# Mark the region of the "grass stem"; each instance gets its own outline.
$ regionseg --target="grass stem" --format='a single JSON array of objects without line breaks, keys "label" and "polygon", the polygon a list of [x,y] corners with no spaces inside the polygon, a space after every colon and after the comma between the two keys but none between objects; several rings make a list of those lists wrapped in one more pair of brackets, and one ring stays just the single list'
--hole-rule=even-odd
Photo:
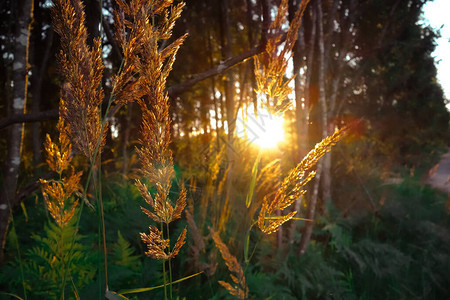
[{"label": "grass stem", "polygon": [[[163,264],[163,274],[164,292],[164,299],[167,300],[167,284],[166,273],[165,260],[162,260]],[[161,224],[160,223],[162,237],[164,240],[164,235],[163,231],[164,229],[162,221]]]},{"label": "grass stem", "polygon": [[[168,259],[169,269],[169,285],[170,295],[170,299],[173,299],[172,290],[172,273],[171,262],[171,258]],[[167,232],[167,236],[170,237],[170,234],[169,225],[170,224],[166,223]],[[170,253],[170,245],[169,243],[168,249],[168,253]]]},{"label": "grass stem", "polygon": [[[99,137],[97,141],[95,149],[92,160],[90,163],[90,166],[87,179],[84,188],[79,212],[77,215],[77,219],[74,234],[73,234],[70,248],[69,253],[69,265],[71,261],[73,249],[75,238],[78,232],[79,226],[84,205],[87,200],[86,198],[87,194],[87,190],[89,186],[90,180],[92,176],[94,166],[96,159],[100,146],[109,111],[114,98],[114,87],[109,97],[107,107],[104,116],[102,120],[101,128]],[[117,73],[120,74],[122,70],[124,64],[124,60],[122,58],[121,64]],[[63,287],[65,286],[66,280],[66,272],[64,269],[63,280]]]}]

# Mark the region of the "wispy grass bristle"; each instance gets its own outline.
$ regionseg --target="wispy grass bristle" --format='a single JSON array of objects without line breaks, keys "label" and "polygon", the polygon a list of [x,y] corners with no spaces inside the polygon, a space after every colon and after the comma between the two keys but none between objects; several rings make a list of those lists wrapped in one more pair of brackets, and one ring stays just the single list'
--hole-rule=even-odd
[{"label": "wispy grass bristle", "polygon": [[303,187],[315,176],[315,172],[312,168],[316,165],[319,159],[324,155],[345,135],[347,128],[345,127],[339,130],[336,130],[334,134],[324,139],[315,146],[295,168],[290,171],[273,197],[268,196],[264,197],[260,212],[258,218],[258,226],[263,233],[270,234],[276,232],[281,225],[291,219],[296,215],[297,211],[291,212],[284,216],[274,218],[274,213],[278,210],[282,210],[288,207],[307,192]]},{"label": "wispy grass bristle", "polygon": [[302,1],[294,17],[291,21],[286,37],[281,46],[283,34],[281,30],[282,24],[287,21],[288,4],[289,0],[282,0],[278,8],[277,14],[270,26],[270,37],[267,42],[265,51],[261,54],[255,57],[255,77],[257,86],[256,91],[259,96],[266,101],[266,105],[271,112],[277,114],[286,110],[289,105],[287,99],[292,90],[289,83],[294,79],[295,75],[287,79],[285,77],[289,61],[292,56],[292,50],[295,44],[303,15],[310,0]]},{"label": "wispy grass bristle", "polygon": [[54,0],[53,15],[54,30],[60,35],[62,49],[58,57],[60,72],[63,78],[60,106],[60,114],[70,128],[69,135],[74,147],[86,156],[91,162],[94,158],[98,142],[100,140],[99,151],[104,144],[106,135],[101,124],[100,108],[104,95],[101,83],[104,68],[101,57],[101,42],[99,38],[94,39],[92,47],[88,46],[87,41],[88,36],[85,24],[84,6],[80,0]]},{"label": "wispy grass bristle", "polygon": [[70,167],[71,157],[71,145],[67,135],[68,128],[63,119],[60,118],[57,126],[59,133],[59,145],[53,142],[48,134],[46,135],[45,149],[47,156],[46,161],[50,168],[59,175],[59,180],[48,180],[40,179],[41,186],[44,199],[51,216],[60,227],[65,227],[72,218],[79,201],[71,198],[82,188],[79,183],[81,178],[82,172],[75,172],[73,167]]},{"label": "wispy grass bristle", "polygon": [[230,292],[229,293],[241,299],[247,298],[249,290],[246,282],[243,270],[241,266],[238,262],[235,256],[231,255],[227,246],[223,242],[220,237],[219,234],[212,229],[209,230],[216,246],[219,250],[226,264],[228,269],[231,273],[230,276],[234,284],[229,283],[224,281],[217,281]]}]

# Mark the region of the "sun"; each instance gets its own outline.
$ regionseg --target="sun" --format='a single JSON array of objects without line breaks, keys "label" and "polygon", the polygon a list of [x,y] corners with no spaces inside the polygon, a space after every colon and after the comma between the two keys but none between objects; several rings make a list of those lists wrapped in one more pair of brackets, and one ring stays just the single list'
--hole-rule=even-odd
[{"label": "sun", "polygon": [[263,108],[258,108],[257,116],[254,113],[254,107],[251,103],[244,111],[240,108],[236,122],[236,135],[241,138],[245,139],[261,148],[266,149],[276,148],[280,142],[284,139],[284,120],[282,117],[271,114],[269,111]]}]

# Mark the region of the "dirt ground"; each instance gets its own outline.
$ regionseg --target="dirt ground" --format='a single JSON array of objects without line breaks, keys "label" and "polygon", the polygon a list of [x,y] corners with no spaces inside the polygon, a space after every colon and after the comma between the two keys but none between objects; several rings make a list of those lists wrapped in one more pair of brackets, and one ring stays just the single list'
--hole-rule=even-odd
[{"label": "dirt ground", "polygon": [[427,183],[436,188],[446,192],[450,195],[450,147],[448,152],[442,156],[440,162],[430,171],[427,179]]}]

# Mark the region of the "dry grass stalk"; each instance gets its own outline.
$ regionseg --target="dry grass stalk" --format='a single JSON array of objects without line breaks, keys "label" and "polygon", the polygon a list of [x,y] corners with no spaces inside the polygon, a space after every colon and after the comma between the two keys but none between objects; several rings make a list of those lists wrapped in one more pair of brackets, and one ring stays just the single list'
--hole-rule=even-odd
[{"label": "dry grass stalk", "polygon": [[[220,183],[218,176],[220,171],[220,167],[224,157],[226,150],[225,145],[222,145],[219,151],[215,150],[215,140],[213,139],[210,143],[209,151],[206,153],[209,158],[207,166],[207,178],[206,185],[202,194],[200,208],[200,224],[204,224],[204,223],[208,209],[212,214],[212,222],[215,226],[220,218],[219,216],[223,213],[222,205],[217,205],[217,201],[220,201],[220,196],[221,192]],[[223,178],[220,180],[224,180]]]},{"label": "dry grass stalk", "polygon": [[286,34],[286,38],[281,46],[281,52],[279,50],[283,35],[281,29],[282,25],[287,22],[286,18],[288,10],[288,0],[282,0],[277,12],[275,19],[270,26],[271,36],[268,40],[265,52],[255,58],[255,75],[257,86],[256,92],[260,95],[265,95],[266,105],[275,113],[279,111],[284,111],[286,107],[285,101],[293,89],[289,87],[289,83],[294,79],[295,75],[285,81],[284,77],[288,66],[288,63],[292,56],[292,50],[297,39],[299,29],[301,24],[301,20],[309,0],[305,0],[301,1],[300,6],[295,15]]},{"label": "dry grass stalk", "polygon": [[225,230],[227,223],[229,219],[231,210],[229,198],[227,197],[226,196],[225,201],[220,207],[220,212],[218,220],[218,221],[214,223],[217,223],[218,232],[223,232],[221,231]]},{"label": "dry grass stalk", "polygon": [[191,234],[194,242],[193,245],[190,245],[190,249],[192,250],[194,257],[198,258],[198,256],[200,252],[204,252],[205,246],[203,239],[203,237],[198,227],[197,226],[193,216],[192,215],[188,210],[185,211],[186,217],[186,219],[191,230]]},{"label": "dry grass stalk", "polygon": [[258,218],[258,226],[264,233],[269,234],[276,232],[281,225],[294,217],[297,212],[295,211],[291,212],[284,216],[278,217],[273,216],[276,210],[282,210],[288,207],[293,203],[301,196],[307,192],[303,188],[315,175],[315,171],[311,169],[316,165],[319,159],[325,154],[343,137],[346,132],[347,128],[345,127],[339,130],[336,130],[334,134],[324,139],[319,143],[307,155],[295,168],[291,170],[287,177],[283,181],[280,188],[279,188],[274,197],[264,197],[261,209]]},{"label": "dry grass stalk", "polygon": [[[138,188],[145,201],[154,209],[155,213],[153,213],[147,209],[142,207],[143,212],[156,222],[163,223],[167,224],[177,219],[181,218],[181,214],[183,210],[186,205],[186,191],[183,186],[176,204],[173,208],[168,197],[168,195],[170,190],[172,177],[167,177],[165,178],[169,178],[166,182],[160,183],[156,185],[157,192],[154,201],[146,185],[142,184],[140,180],[135,181]],[[173,172],[173,166],[172,169]]]},{"label": "dry grass stalk", "polygon": [[[302,17],[310,0],[301,1],[300,5],[291,21],[283,44],[281,46],[282,39],[281,26],[285,23],[288,9],[288,0],[282,0],[275,19],[271,24],[270,28],[272,35],[266,46],[266,51],[255,60],[255,73],[257,84],[257,93],[261,94],[265,96],[268,108],[275,113],[285,110],[288,104],[285,104],[288,96],[293,90],[288,86],[294,76],[286,80],[284,78],[288,66],[288,62],[293,55],[292,50],[297,39]],[[266,194],[263,199],[257,222],[259,227],[264,233],[269,234],[277,231],[281,225],[295,216],[297,212],[293,211],[283,216],[274,216],[275,211],[286,209],[307,191],[302,188],[316,175],[312,168],[323,155],[330,150],[333,145],[341,138],[345,130],[338,130],[330,137],[323,140],[294,168],[284,180],[274,195],[270,194]]]},{"label": "dry grass stalk", "polygon": [[203,236],[196,223],[192,214],[187,210],[185,211],[186,219],[190,229],[190,234],[192,237],[193,243],[189,243],[190,255],[190,265],[193,270],[201,270],[209,274],[208,265],[200,263],[200,254],[205,254],[205,245]]},{"label": "dry grass stalk", "polygon": [[230,292],[229,293],[241,299],[247,298],[249,291],[246,282],[243,270],[241,266],[238,262],[236,258],[230,253],[228,248],[222,241],[218,233],[211,229],[210,228],[211,235],[225,262],[227,266],[229,271],[231,272],[230,276],[234,284],[222,281],[217,281]]},{"label": "dry grass stalk", "polygon": [[[176,53],[186,37],[182,36],[163,49],[158,49],[160,41],[171,37],[172,30],[184,6],[184,2],[173,6],[171,1],[133,0],[128,4],[121,0],[117,0],[119,8],[115,13],[116,38],[119,42],[124,53],[123,72],[114,80],[116,88],[114,94],[118,103],[125,103],[136,99],[142,110],[142,118],[140,146],[137,150],[142,165],[141,172],[156,189],[156,193],[152,196],[145,184],[137,180],[136,185],[147,203],[153,208],[154,212],[142,207],[143,212],[156,222],[168,224],[179,218],[186,205],[186,191],[183,185],[174,208],[169,198],[169,194],[174,176],[173,159],[169,145],[171,141],[170,127],[171,121],[169,114],[169,100],[165,89],[166,81],[175,59]],[[169,246],[169,240],[163,238],[163,232],[151,225],[149,234],[141,233],[141,237],[148,247],[147,256],[159,259],[169,259],[174,257],[184,243],[186,232],[186,228],[181,234],[172,251],[166,250]]]},{"label": "dry grass stalk", "polygon": [[48,181],[40,179],[42,185],[43,197],[50,213],[53,218],[60,227],[64,226],[70,221],[74,214],[79,200],[72,201],[71,199],[73,194],[80,190],[79,182],[83,172],[76,173],[72,167],[64,177],[63,174],[69,167],[71,160],[71,145],[67,133],[69,129],[62,118],[60,117],[57,127],[59,132],[59,145],[53,142],[48,134],[46,135],[45,150],[47,153],[47,163],[52,170],[59,174],[60,179]]},{"label": "dry grass stalk", "polygon": [[[165,96],[162,90],[153,89],[157,86],[165,88],[166,79],[170,72],[177,52],[187,35],[183,35],[161,51],[158,50],[158,41],[170,38],[172,29],[184,6],[184,2],[172,7],[172,0],[153,1],[143,0],[132,0],[128,5],[122,0],[116,0],[119,8],[114,15],[115,23],[116,39],[121,47],[124,57],[122,71],[114,80],[114,97],[118,103],[124,104],[139,99],[144,95],[156,102],[161,102]],[[159,19],[158,24],[153,24],[153,19]]]},{"label": "dry grass stalk", "polygon": [[147,244],[148,250],[145,254],[150,257],[158,259],[167,260],[173,258],[177,255],[184,243],[187,231],[188,230],[184,229],[178,238],[172,251],[166,253],[166,249],[169,248],[170,243],[170,239],[162,239],[162,232],[154,226],[149,226],[149,234],[140,233],[141,239]]},{"label": "dry grass stalk", "polygon": [[268,196],[272,196],[278,189],[280,185],[280,179],[282,175],[281,166],[281,159],[275,159],[260,170],[257,180],[258,184],[256,188],[258,195]]},{"label": "dry grass stalk", "polygon": [[54,27],[55,31],[60,35],[62,49],[59,55],[59,67],[64,81],[61,98],[60,114],[70,128],[69,135],[74,147],[82,153],[92,161],[94,160],[94,155],[99,139],[100,141],[100,150],[105,141],[105,132],[102,132],[100,108],[104,95],[101,83],[104,68],[101,58],[101,39],[95,39],[92,48],[88,46],[87,41],[88,36],[85,24],[84,6],[80,0],[55,0],[52,10]]}]

